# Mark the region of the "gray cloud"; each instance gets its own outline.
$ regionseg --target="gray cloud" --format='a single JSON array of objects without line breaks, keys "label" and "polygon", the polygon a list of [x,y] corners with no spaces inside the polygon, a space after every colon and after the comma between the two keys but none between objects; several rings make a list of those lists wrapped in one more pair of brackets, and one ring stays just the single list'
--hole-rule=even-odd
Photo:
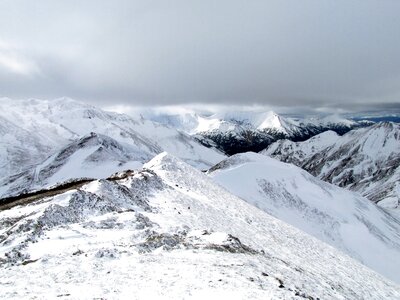
[{"label": "gray cloud", "polygon": [[252,1],[30,1],[0,1],[0,96],[24,98],[29,97],[51,98],[67,96],[105,106],[118,103],[128,105],[163,105],[197,103],[228,105],[262,105],[311,109],[339,108],[350,110],[385,108],[399,111],[400,95],[400,19],[400,2],[395,0],[323,1],[299,0]]}]

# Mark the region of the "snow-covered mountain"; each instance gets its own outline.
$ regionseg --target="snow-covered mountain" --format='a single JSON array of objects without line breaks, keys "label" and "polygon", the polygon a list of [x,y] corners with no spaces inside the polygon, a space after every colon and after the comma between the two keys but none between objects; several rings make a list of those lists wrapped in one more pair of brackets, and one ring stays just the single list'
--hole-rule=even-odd
[{"label": "snow-covered mountain", "polygon": [[302,119],[296,118],[283,117],[272,111],[260,112],[252,112],[243,111],[239,112],[229,112],[217,113],[210,116],[204,116],[194,113],[174,114],[154,114],[147,112],[146,117],[158,122],[178,129],[194,136],[205,145],[210,146],[215,146],[229,155],[249,151],[257,152],[263,150],[272,143],[277,140],[286,138],[295,141],[303,141],[322,132],[329,130],[333,130],[339,134],[343,134],[355,128],[371,125],[370,122],[355,121],[336,116],[329,116],[318,118],[306,118]]},{"label": "snow-covered mountain", "polygon": [[26,297],[51,298],[61,297],[80,298],[199,298],[210,297],[244,299],[400,299],[400,287],[333,248],[271,216],[231,194],[213,182],[211,178],[180,160],[163,153],[144,165],[144,170],[126,173],[119,173],[107,180],[95,180],[79,188],[0,212],[0,271],[1,293],[4,298]]},{"label": "snow-covered mountain", "polygon": [[232,156],[210,169],[209,173],[215,180],[229,191],[250,203],[276,217],[306,232],[346,253],[364,264],[397,282],[400,282],[400,220],[391,216],[385,211],[358,194],[319,180],[300,168],[293,165],[280,162],[264,155],[249,152]]},{"label": "snow-covered mountain", "polygon": [[306,141],[297,143],[287,140],[278,141],[270,146],[262,153],[283,161],[292,163],[306,170],[315,176],[325,181],[359,192],[372,201],[384,207],[391,208],[399,208],[400,198],[400,124],[389,122],[382,122],[369,127],[351,131],[343,136],[339,136],[332,132],[325,132]]},{"label": "snow-covered mountain", "polygon": [[2,135],[0,143],[0,178],[6,177],[26,171],[26,168],[36,168],[38,163],[43,163],[51,156],[57,155],[60,149],[76,142],[93,132],[113,139],[125,148],[129,148],[129,153],[134,153],[135,159],[143,163],[149,158],[163,151],[167,151],[199,168],[207,168],[224,158],[224,155],[215,150],[202,145],[189,135],[171,128],[140,118],[135,119],[122,114],[107,112],[95,107],[64,98],[51,101],[36,100],[16,101],[5,99],[0,99],[0,131]]}]

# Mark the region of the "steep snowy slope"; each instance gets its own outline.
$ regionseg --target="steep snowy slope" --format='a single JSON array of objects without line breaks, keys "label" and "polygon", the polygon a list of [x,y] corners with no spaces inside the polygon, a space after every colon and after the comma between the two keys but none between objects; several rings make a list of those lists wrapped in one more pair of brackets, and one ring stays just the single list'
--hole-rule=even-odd
[{"label": "steep snowy slope", "polygon": [[0,254],[2,267],[0,271],[1,295],[6,298],[25,297],[52,298],[59,297],[82,298],[167,298],[171,299],[217,297],[224,299],[309,299],[400,299],[399,287],[335,249],[280,221],[229,193],[217,185],[208,177],[180,160],[162,153],[145,165],[145,170],[133,173],[119,173],[111,180],[93,181],[78,190],[74,190],[33,203],[0,212]]},{"label": "steep snowy slope", "polygon": [[229,191],[274,216],[296,227],[341,250],[373,269],[393,280],[400,282],[400,220],[396,219],[366,199],[357,194],[337,187],[317,179],[305,171],[290,164],[286,164],[260,154],[252,153],[245,153],[232,156],[210,169],[210,174],[215,180]]},{"label": "steep snowy slope", "polygon": [[5,132],[8,136],[0,138],[0,153],[4,154],[1,161],[2,167],[0,171],[0,178],[20,172],[24,168],[32,164],[45,159],[69,143],[92,132],[108,136],[123,144],[128,144],[134,147],[146,145],[143,151],[146,155],[149,151],[155,155],[162,150],[170,152],[197,167],[204,168],[211,166],[225,157],[221,153],[203,146],[189,135],[156,123],[139,118],[135,119],[122,114],[107,112],[92,106],[77,102],[70,99],[63,98],[51,101],[38,100],[14,101],[7,99],[0,99],[0,130]]},{"label": "steep snowy slope", "polygon": [[[64,142],[63,138],[61,141],[48,139],[46,135],[34,130],[29,131],[17,125],[0,115],[0,178],[3,176],[18,172],[26,166],[36,163],[45,158],[47,153],[51,153],[59,144]],[[7,110],[0,109],[0,114],[6,112]]]},{"label": "steep snowy slope", "polygon": [[132,168],[137,168],[154,156],[154,153],[161,152],[161,150],[152,145],[147,145],[143,143],[133,146],[128,144],[122,145],[115,140],[103,135],[99,135],[94,132],[69,144],[53,155],[44,161],[33,165],[25,170],[10,177],[0,180],[0,197],[20,195],[19,194],[50,187],[73,179],[86,178],[93,178],[97,179],[106,178],[111,174],[120,170],[124,170]]},{"label": "steep snowy slope", "polygon": [[286,162],[296,164],[322,180],[362,193],[366,197],[382,206],[389,208],[400,208],[400,124],[388,122],[382,122],[369,127],[352,131],[340,137],[329,134],[321,135],[307,141],[298,143],[287,141],[279,141],[271,145],[262,153]]}]

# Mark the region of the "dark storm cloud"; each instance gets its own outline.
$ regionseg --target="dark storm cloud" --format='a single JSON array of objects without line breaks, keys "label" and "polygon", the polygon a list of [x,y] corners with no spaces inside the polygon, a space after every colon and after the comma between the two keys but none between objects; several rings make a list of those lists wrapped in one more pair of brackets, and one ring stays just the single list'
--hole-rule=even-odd
[{"label": "dark storm cloud", "polygon": [[67,96],[102,105],[120,104],[137,105],[155,104],[162,105],[197,103],[244,105],[252,104],[287,107],[303,107],[312,109],[337,108],[356,110],[360,108],[377,109],[384,107],[397,110],[400,96],[400,17],[400,1],[393,0],[327,1],[296,0],[288,1],[46,1],[13,1],[0,1],[0,96],[24,98],[31,97],[49,98]]}]

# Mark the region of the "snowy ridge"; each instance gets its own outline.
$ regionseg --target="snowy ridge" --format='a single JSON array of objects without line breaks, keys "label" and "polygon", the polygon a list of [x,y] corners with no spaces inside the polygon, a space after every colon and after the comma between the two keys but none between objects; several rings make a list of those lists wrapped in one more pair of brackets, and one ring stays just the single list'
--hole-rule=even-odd
[{"label": "snowy ridge", "polygon": [[398,208],[400,199],[399,187],[400,177],[400,124],[384,122],[369,127],[351,131],[341,137],[336,137],[330,134],[317,136],[305,142],[294,143],[289,141],[280,141],[271,145],[262,153],[286,162],[292,163],[308,171],[312,174],[323,180],[361,193],[371,200],[387,208]]},{"label": "snowy ridge", "polygon": [[[120,173],[114,181],[106,180],[94,181],[78,190],[74,190],[24,206],[0,212],[0,253],[2,294],[6,297],[54,297],[91,298],[95,297],[118,298],[197,298],[211,296],[262,299],[270,298],[287,299],[400,299],[399,287],[393,283],[331,247],[284,223],[227,192],[208,177],[177,158],[163,153],[145,165],[143,170],[126,176]],[[29,291],[21,286],[35,287]],[[41,273],[40,277],[30,275]]]},{"label": "snowy ridge", "polygon": [[389,215],[384,211],[356,193],[350,192],[319,180],[303,170],[293,165],[280,162],[260,154],[250,153],[233,155],[210,169],[210,174],[215,180],[229,191],[270,214],[310,234],[344,252],[396,282],[400,282],[400,220]]}]

